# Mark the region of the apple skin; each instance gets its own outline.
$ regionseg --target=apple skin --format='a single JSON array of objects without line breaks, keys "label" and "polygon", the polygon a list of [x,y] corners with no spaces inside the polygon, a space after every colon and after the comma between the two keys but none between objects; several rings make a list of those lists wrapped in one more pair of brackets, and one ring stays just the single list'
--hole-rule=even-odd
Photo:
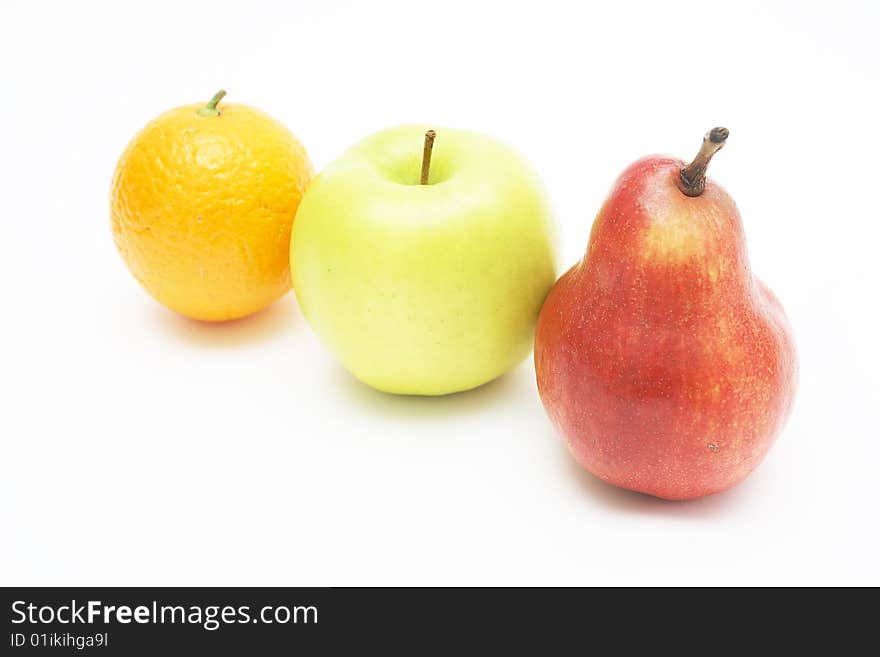
[{"label": "apple skin", "polygon": [[535,360],[538,387],[544,406],[579,464],[609,484],[672,500],[696,498],[726,490],[746,478],[765,456],[790,414],[796,390],[797,357],[789,323],[777,299],[750,271],[740,215],[731,197],[710,179],[699,197],[687,197],[676,186],[683,161],[654,155],[634,163],[618,178],[594,223],[585,257],[558,280],[543,306],[536,331]]},{"label": "apple skin", "polygon": [[440,395],[475,388],[505,373],[530,353],[539,308],[556,278],[552,219],[542,188],[530,167],[510,148],[482,134],[437,128],[428,185],[418,185],[426,126],[412,125],[388,129],[366,138],[321,172],[304,196],[295,219],[291,245],[291,266],[295,292],[304,316],[325,344],[355,377],[376,389],[397,394]]}]

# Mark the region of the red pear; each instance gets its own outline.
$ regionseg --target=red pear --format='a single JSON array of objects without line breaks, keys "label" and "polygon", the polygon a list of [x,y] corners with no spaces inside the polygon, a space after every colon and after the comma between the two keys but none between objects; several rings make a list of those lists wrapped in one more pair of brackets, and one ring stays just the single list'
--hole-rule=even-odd
[{"label": "red pear", "polygon": [[751,273],[740,215],[734,202],[724,189],[704,176],[709,160],[724,144],[729,131],[718,127],[707,133],[697,158],[688,165],[673,157],[653,156],[636,161],[620,175],[594,221],[585,257],[558,280],[542,308],[536,328],[535,361],[538,387],[546,410],[580,465],[610,484],[668,499],[691,499],[722,491],[742,481],[763,459],[789,416],[794,400],[797,377],[797,357],[789,323],[777,298]]}]

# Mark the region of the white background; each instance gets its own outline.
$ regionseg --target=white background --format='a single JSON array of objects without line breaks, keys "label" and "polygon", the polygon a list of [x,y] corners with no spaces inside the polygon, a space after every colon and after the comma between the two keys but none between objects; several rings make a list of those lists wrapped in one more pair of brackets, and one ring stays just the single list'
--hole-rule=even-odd
[{"label": "white background", "polygon": [[[588,3],[374,2],[174,2],[142,3],[3,2],[0,12],[0,141],[2,329],[0,348],[0,583],[122,585],[559,584],[880,584],[878,272],[878,129],[880,77],[876,3]],[[658,150],[690,158],[708,127],[726,124],[732,136],[709,173],[732,193],[743,214],[753,268],[782,299],[795,329],[801,360],[801,385],[793,417],[764,464],[742,485],[728,493],[690,503],[670,503],[608,487],[575,466],[542,410],[530,359],[495,383],[469,393],[438,399],[389,397],[359,385],[325,353],[297,309],[293,294],[251,319],[216,327],[187,321],[162,308],[142,291],[123,266],[110,237],[108,199],[111,170],[129,138],[153,116],[171,107],[208,98],[223,85],[233,101],[255,104],[285,122],[303,141],[318,169],[369,132],[399,123],[421,121],[488,132],[514,144],[539,169],[561,222],[560,271],[581,257],[593,218],[614,178],[631,160]]]}]

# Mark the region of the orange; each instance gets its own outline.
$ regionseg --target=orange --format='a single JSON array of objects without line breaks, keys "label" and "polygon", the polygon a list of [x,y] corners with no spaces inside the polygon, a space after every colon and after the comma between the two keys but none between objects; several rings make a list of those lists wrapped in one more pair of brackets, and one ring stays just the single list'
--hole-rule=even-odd
[{"label": "orange", "polygon": [[291,290],[289,251],[293,220],[302,197],[313,176],[313,168],[302,145],[282,124],[256,109],[240,104],[218,104],[226,92],[221,91],[207,104],[186,105],[161,114],[133,138],[119,160],[112,182],[111,214],[114,242],[132,274],[157,301],[183,315],[200,320],[221,321],[239,318],[258,311]]}]

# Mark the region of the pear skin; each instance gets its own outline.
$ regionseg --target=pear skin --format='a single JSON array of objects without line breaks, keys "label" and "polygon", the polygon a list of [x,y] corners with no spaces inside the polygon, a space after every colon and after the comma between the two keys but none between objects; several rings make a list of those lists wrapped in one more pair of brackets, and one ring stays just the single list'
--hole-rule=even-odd
[{"label": "pear skin", "polygon": [[[797,384],[797,356],[789,322],[777,298],[751,273],[740,214],[728,192],[704,176],[710,153],[701,169],[667,156],[651,156],[635,162],[620,175],[594,221],[585,257],[558,280],[542,308],[536,331],[535,363],[539,392],[547,411],[578,463],[595,475],[613,485],[671,500],[696,498],[725,490],[744,480],[764,458],[791,413]],[[697,179],[687,180],[688,167]]]}]

